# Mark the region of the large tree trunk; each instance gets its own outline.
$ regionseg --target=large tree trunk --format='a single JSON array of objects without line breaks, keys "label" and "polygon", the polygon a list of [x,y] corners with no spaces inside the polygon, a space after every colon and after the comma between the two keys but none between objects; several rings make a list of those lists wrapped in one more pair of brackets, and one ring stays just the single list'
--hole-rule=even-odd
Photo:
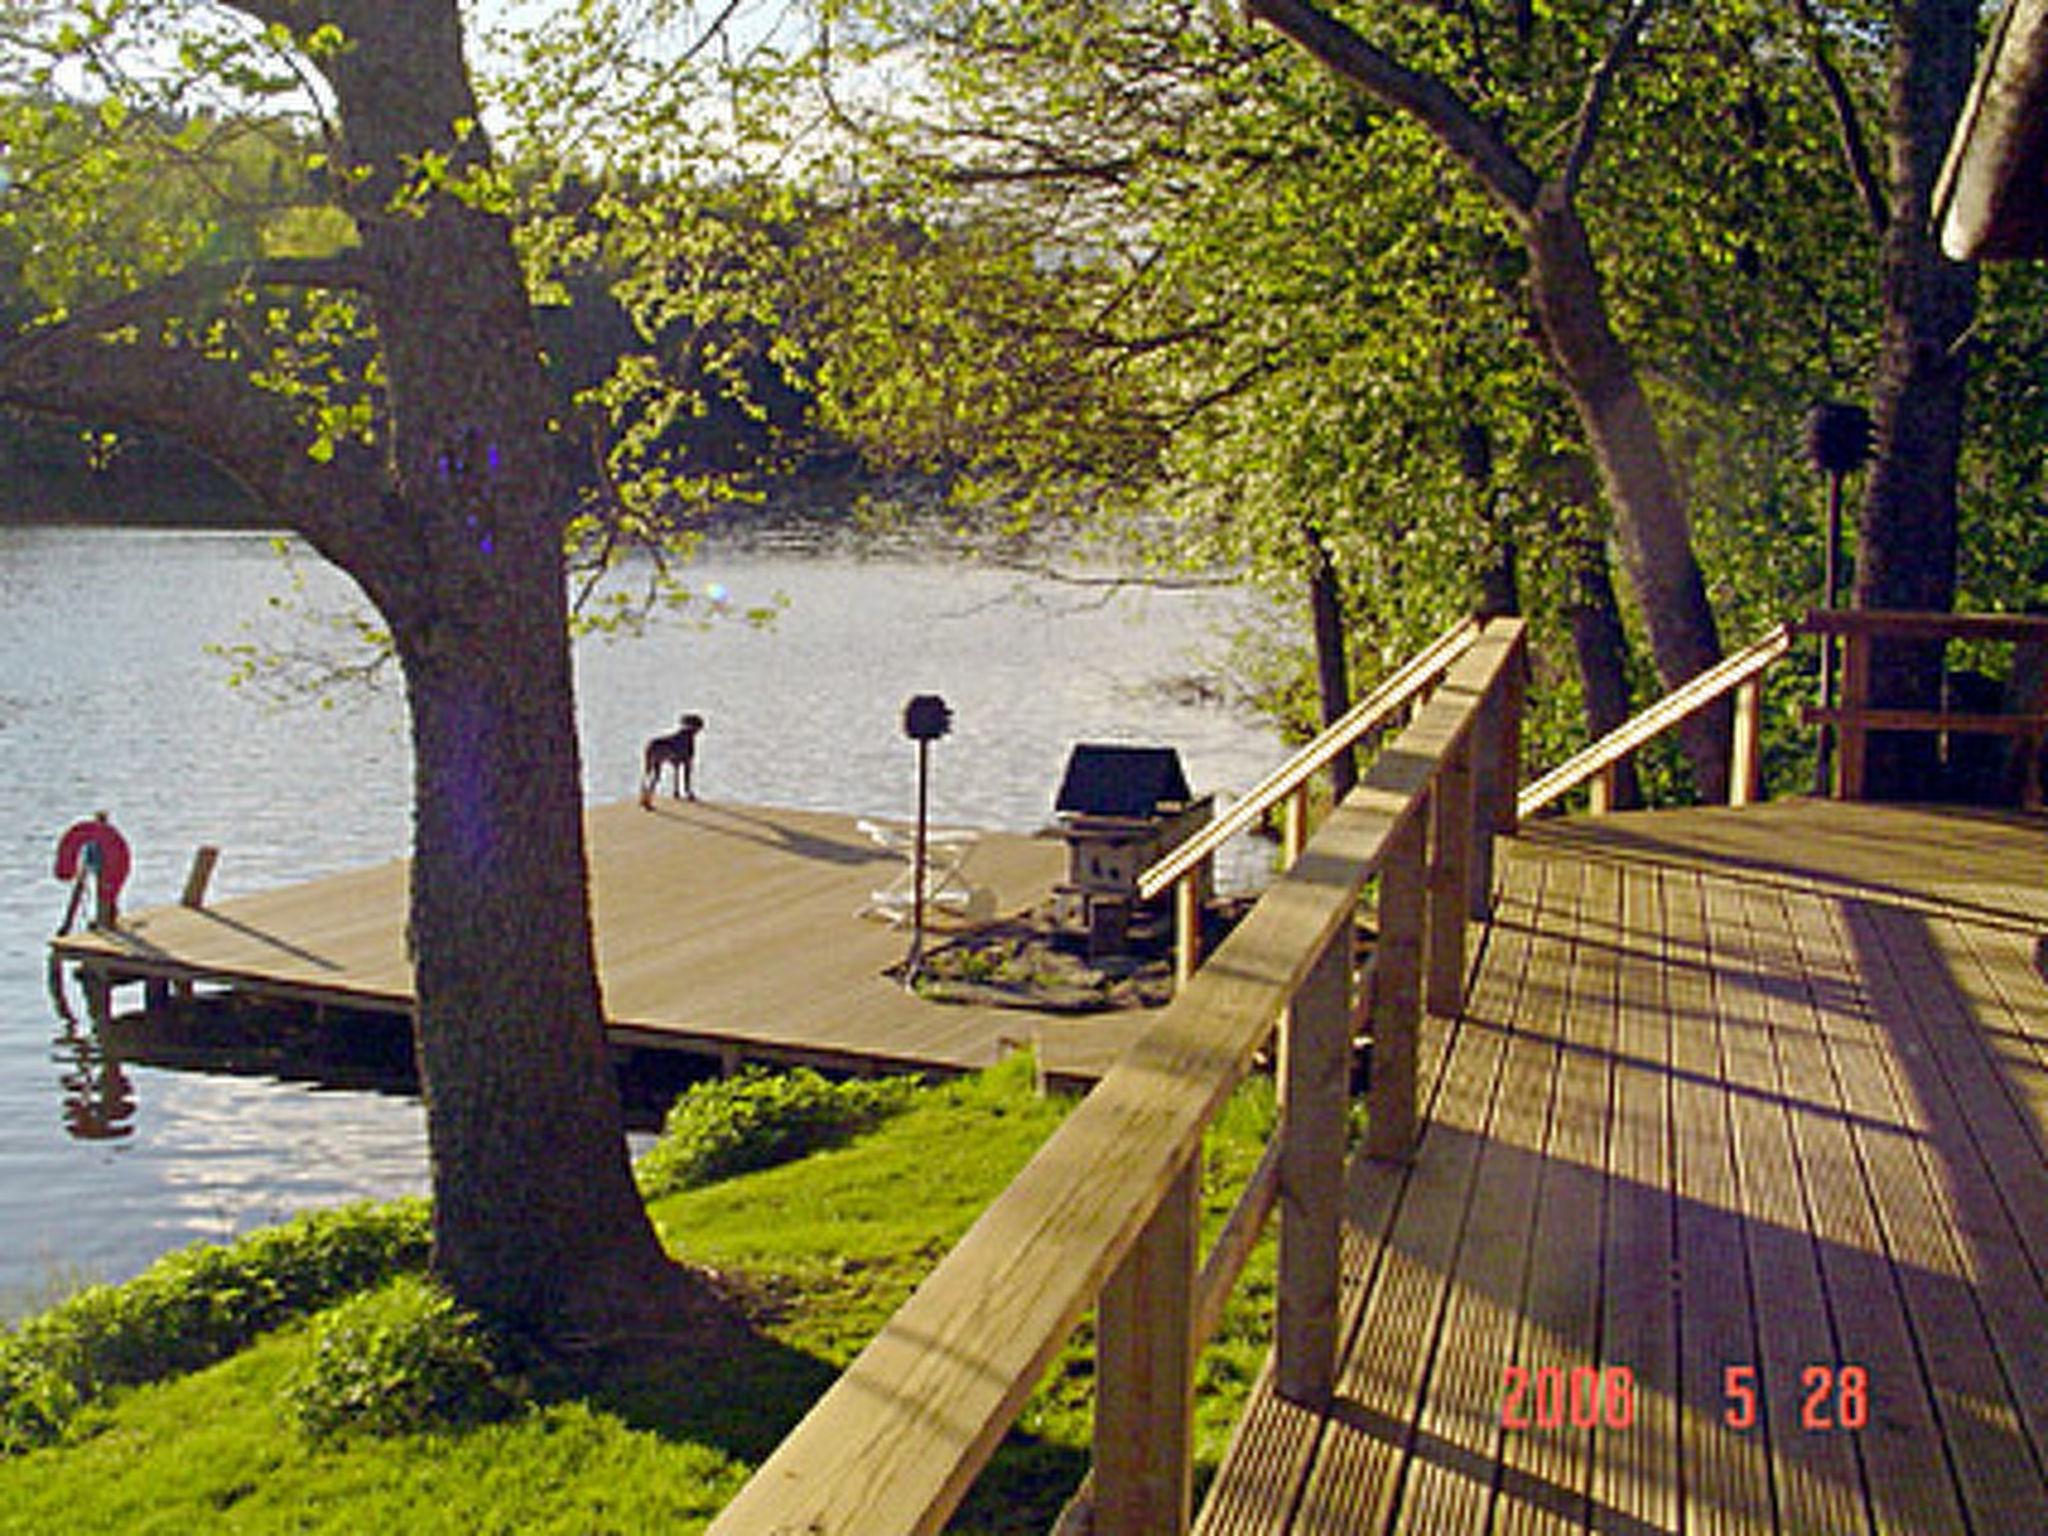
[{"label": "large tree trunk", "polygon": [[550,1337],[593,1336],[682,1321],[690,1288],[662,1252],[631,1177],[595,975],[561,543],[570,499],[548,430],[548,397],[525,287],[504,221],[441,189],[404,189],[401,168],[441,154],[459,175],[485,156],[453,3],[403,6],[344,0],[329,7],[250,6],[298,28],[338,21],[348,43],[322,60],[340,108],[348,161],[363,178],[350,188],[389,393],[391,492],[380,512],[386,537],[356,549],[349,568],[390,622],[406,676],[415,750],[415,837],[410,926],[418,999],[416,1028],[433,1168],[435,1263],[464,1301]]},{"label": "large tree trunk", "polygon": [[[335,181],[360,233],[360,248],[326,260],[265,263],[232,272],[199,267],[0,344],[0,402],[25,410],[171,432],[220,463],[354,578],[389,623],[407,681],[415,748],[415,837],[409,936],[419,998],[415,1021],[433,1173],[435,1262],[462,1300],[557,1342],[710,1327],[724,1317],[709,1291],[664,1255],[633,1182],[608,1056],[594,958],[567,621],[563,541],[571,500],[548,426],[549,400],[524,283],[504,221],[422,171],[438,164],[457,180],[486,163],[453,0],[399,6],[383,0],[232,0],[235,8],[304,40],[331,25],[342,39],[305,50],[330,83],[342,130]],[[180,340],[207,332],[190,318],[239,284],[350,288],[369,299],[380,345],[383,437],[375,449],[345,439],[316,461],[294,401],[254,386],[236,358]]]},{"label": "large tree trunk", "polygon": [[[1962,438],[1967,359],[1963,341],[1974,315],[1974,267],[1945,259],[1930,223],[1933,187],[1972,76],[1975,0],[1913,0],[1894,9],[1889,140],[1893,193],[1881,256],[1886,321],[1874,397],[1875,459],[1860,514],[1855,603],[1862,608],[1948,610],[1955,597],[1957,545],[1957,470]],[[1873,701],[1885,707],[1932,709],[1940,703],[1942,659],[1940,645],[1895,643],[1873,648]],[[1867,790],[1875,798],[1924,798],[1936,789],[1935,737],[1928,733],[1873,736],[1867,762]]]},{"label": "large tree trunk", "polygon": [[[1674,689],[1721,659],[1718,630],[1691,546],[1687,510],[1631,358],[1609,325],[1591,247],[1575,208],[1554,185],[1544,187],[1527,228],[1532,297],[1553,362],[1578,415],[1612,507],[1626,573],[1640,609],[1659,678]],[[1699,797],[1710,802],[1726,799],[1731,714],[1726,705],[1697,713],[1679,729]]]},{"label": "large tree trunk", "polygon": [[631,1178],[596,986],[559,548],[542,538],[504,538],[471,556],[462,616],[399,626],[415,754],[415,828],[411,910],[419,1056],[433,1168],[435,1267],[465,1300],[530,1331],[561,1338],[607,1334],[677,1321],[678,1278],[661,1252]]},{"label": "large tree trunk", "polygon": [[[1590,740],[1597,741],[1626,723],[1632,711],[1627,674],[1627,640],[1608,567],[1604,541],[1591,537],[1578,541],[1574,549],[1573,594],[1567,612],[1582,689],[1582,703]],[[1639,809],[1645,801],[1633,755],[1615,764],[1611,808],[1615,810]]]},{"label": "large tree trunk", "polygon": [[[1565,608],[1581,683],[1582,707],[1590,742],[1597,741],[1627,722],[1633,712],[1628,667],[1628,638],[1612,580],[1606,540],[1591,532],[1566,533],[1564,517],[1555,517],[1551,528],[1570,564],[1570,587]],[[1568,508],[1596,509],[1599,492],[1593,467],[1579,454],[1567,454],[1552,459],[1542,472],[1554,502]],[[1638,809],[1645,803],[1633,754],[1614,766],[1611,806],[1617,810]]]},{"label": "large tree trunk", "polygon": [[[1521,614],[1518,546],[1514,527],[1494,486],[1494,459],[1491,433],[1483,422],[1469,415],[1457,430],[1461,474],[1472,491],[1475,518],[1483,532],[1484,544],[1473,584],[1475,611],[1483,619]],[[1469,413],[1475,408],[1468,401],[1463,408]]]}]

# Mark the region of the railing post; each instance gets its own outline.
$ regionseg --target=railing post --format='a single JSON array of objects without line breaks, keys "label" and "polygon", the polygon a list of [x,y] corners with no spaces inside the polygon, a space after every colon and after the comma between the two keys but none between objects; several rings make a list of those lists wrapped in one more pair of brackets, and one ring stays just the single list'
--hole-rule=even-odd
[{"label": "railing post", "polygon": [[220,855],[220,847],[213,845],[200,845],[195,851],[180,899],[180,904],[189,908],[201,908]]},{"label": "railing post", "polygon": [[1309,787],[1304,783],[1293,791],[1285,802],[1282,844],[1282,868],[1290,868],[1299,859],[1309,840]]},{"label": "railing post", "polygon": [[1105,1285],[1099,1302],[1094,1459],[1096,1491],[1094,1530],[1101,1536],[1174,1536],[1189,1529],[1192,1511],[1193,1341],[1199,1190],[1197,1153],[1174,1178],[1163,1201]]},{"label": "railing post", "polygon": [[1496,837],[1513,833],[1517,822],[1519,720],[1508,677],[1519,668],[1512,662],[1481,701],[1474,728],[1473,766],[1474,832],[1468,887],[1468,917],[1483,922],[1491,909]]},{"label": "railing post", "polygon": [[1867,732],[1861,717],[1869,705],[1871,676],[1871,637],[1868,629],[1854,628],[1844,633],[1841,654],[1842,681],[1841,720],[1836,733],[1837,757],[1836,798],[1859,801],[1864,797]]},{"label": "railing post", "polygon": [[1371,1157],[1404,1160],[1410,1156],[1418,1135],[1417,1086],[1424,909],[1426,900],[1425,843],[1425,808],[1419,808],[1386,844],[1381,866],[1371,1010],[1371,1062],[1366,1149]]},{"label": "railing post", "polygon": [[1465,944],[1475,803],[1472,764],[1472,734],[1469,730],[1459,745],[1442,760],[1430,803],[1431,852],[1427,886],[1427,936],[1426,1005],[1431,1015],[1454,1016],[1462,1004],[1466,953]]},{"label": "railing post", "polygon": [[1349,1092],[1350,994],[1354,925],[1347,921],[1325,946],[1288,1010],[1282,1036],[1280,1087],[1282,1105],[1277,1317],[1275,1339],[1277,1388],[1284,1398],[1315,1407],[1326,1405],[1333,1394],[1336,1362],[1340,1225]]},{"label": "railing post", "polygon": [[1602,766],[1593,773],[1588,783],[1588,814],[1597,816],[1609,814],[1612,810],[1617,793],[1619,761]]},{"label": "railing post", "polygon": [[1214,859],[1205,857],[1181,876],[1173,886],[1176,937],[1174,978],[1176,990],[1185,986],[1200,966],[1202,955],[1202,893]]},{"label": "railing post", "polygon": [[1729,779],[1729,805],[1746,807],[1757,799],[1761,790],[1761,724],[1763,684],[1760,672],[1739,685],[1735,693]]}]

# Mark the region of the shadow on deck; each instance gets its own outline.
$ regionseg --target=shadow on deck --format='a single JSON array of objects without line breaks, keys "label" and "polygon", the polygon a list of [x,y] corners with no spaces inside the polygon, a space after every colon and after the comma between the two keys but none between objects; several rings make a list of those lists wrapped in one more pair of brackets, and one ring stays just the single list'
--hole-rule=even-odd
[{"label": "shadow on deck", "polygon": [[1347,1189],[1341,1359],[1335,1401],[1326,1413],[1284,1403],[1262,1382],[1213,1486],[1200,1531],[1461,1533],[1500,1530],[2026,1532],[2048,1530],[2048,1001],[2035,947],[2048,926],[2048,824],[2040,817],[1802,801],[1536,824],[1502,850],[1500,896],[1458,1018],[1430,1021],[1425,1040],[1428,1127],[1412,1167],[1360,1162]]}]

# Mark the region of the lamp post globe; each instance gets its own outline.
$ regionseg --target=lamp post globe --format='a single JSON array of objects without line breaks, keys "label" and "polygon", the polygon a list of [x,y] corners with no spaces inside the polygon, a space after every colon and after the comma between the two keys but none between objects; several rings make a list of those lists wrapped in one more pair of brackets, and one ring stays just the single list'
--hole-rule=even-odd
[{"label": "lamp post globe", "polygon": [[921,694],[910,699],[904,710],[903,727],[905,735],[916,742],[927,743],[941,738],[950,733],[953,712],[941,696],[930,694]]}]

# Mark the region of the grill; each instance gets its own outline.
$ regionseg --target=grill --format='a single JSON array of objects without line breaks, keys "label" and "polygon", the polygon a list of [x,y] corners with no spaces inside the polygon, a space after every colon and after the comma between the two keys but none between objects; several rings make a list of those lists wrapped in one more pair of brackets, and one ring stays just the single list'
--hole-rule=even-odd
[{"label": "grill", "polygon": [[1213,800],[1192,795],[1176,750],[1163,747],[1081,744],[1071,750],[1055,803],[1055,812],[1069,855],[1066,881],[1055,889],[1055,914],[1062,929],[1087,934],[1091,955],[1123,952],[1134,940],[1133,919],[1139,912],[1135,886],[1140,873],[1211,819]]}]

